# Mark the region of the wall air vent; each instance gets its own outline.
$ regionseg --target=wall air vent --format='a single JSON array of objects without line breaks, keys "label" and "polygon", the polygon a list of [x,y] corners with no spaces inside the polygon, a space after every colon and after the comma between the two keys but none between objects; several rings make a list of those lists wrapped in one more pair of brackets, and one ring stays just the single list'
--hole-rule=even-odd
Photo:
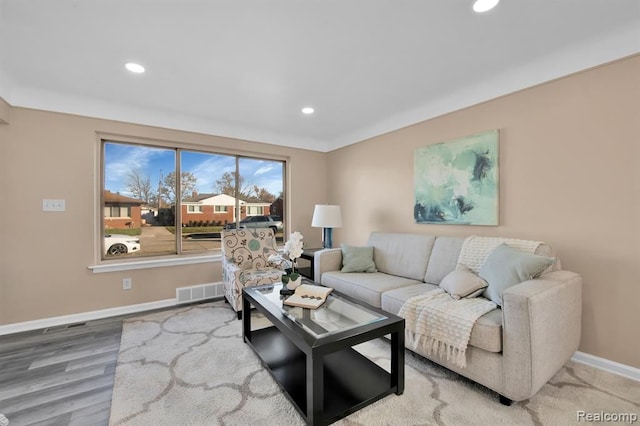
[{"label": "wall air vent", "polygon": [[224,290],[223,283],[217,283],[215,284],[208,284],[177,288],[176,289],[176,296],[177,304],[189,303],[224,296]]}]

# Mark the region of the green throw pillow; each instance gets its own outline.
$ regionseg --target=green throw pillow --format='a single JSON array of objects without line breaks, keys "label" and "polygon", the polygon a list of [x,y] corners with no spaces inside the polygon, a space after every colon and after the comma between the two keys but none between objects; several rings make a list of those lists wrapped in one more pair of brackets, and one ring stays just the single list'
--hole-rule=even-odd
[{"label": "green throw pillow", "polygon": [[373,258],[373,247],[364,247],[350,246],[342,243],[342,258],[343,266],[340,272],[377,272]]},{"label": "green throw pillow", "polygon": [[538,276],[548,267],[555,262],[555,258],[526,253],[513,248],[506,244],[502,244],[491,252],[487,259],[480,269],[478,275],[488,283],[488,287],[484,291],[483,296],[495,302],[497,305],[502,306],[502,294],[507,288]]}]

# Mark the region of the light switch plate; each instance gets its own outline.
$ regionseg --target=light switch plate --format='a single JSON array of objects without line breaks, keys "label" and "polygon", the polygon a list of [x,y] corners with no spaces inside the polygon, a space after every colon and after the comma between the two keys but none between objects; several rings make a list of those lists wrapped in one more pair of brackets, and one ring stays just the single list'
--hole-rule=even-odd
[{"label": "light switch plate", "polygon": [[42,210],[45,211],[65,211],[65,200],[61,199],[43,199],[42,204]]}]

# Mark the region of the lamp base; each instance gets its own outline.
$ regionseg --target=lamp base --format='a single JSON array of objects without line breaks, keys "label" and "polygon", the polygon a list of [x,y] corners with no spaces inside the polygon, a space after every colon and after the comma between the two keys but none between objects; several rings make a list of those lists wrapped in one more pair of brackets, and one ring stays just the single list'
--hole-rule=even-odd
[{"label": "lamp base", "polygon": [[323,248],[327,249],[328,248],[332,248],[332,228],[323,228]]}]

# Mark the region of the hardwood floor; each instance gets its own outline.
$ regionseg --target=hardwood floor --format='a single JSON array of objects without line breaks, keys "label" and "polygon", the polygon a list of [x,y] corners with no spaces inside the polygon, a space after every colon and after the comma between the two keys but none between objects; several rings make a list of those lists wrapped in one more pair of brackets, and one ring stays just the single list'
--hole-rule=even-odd
[{"label": "hardwood floor", "polygon": [[8,418],[11,426],[26,425],[107,425],[108,421],[115,368],[119,348],[123,317],[111,318],[0,337],[0,412]]},{"label": "hardwood floor", "polygon": [[51,425],[93,426],[108,425],[115,369],[120,343],[123,319],[147,314],[152,312],[144,312],[40,330],[14,334],[0,337],[0,413],[9,418],[9,426],[36,425],[40,426]]}]

